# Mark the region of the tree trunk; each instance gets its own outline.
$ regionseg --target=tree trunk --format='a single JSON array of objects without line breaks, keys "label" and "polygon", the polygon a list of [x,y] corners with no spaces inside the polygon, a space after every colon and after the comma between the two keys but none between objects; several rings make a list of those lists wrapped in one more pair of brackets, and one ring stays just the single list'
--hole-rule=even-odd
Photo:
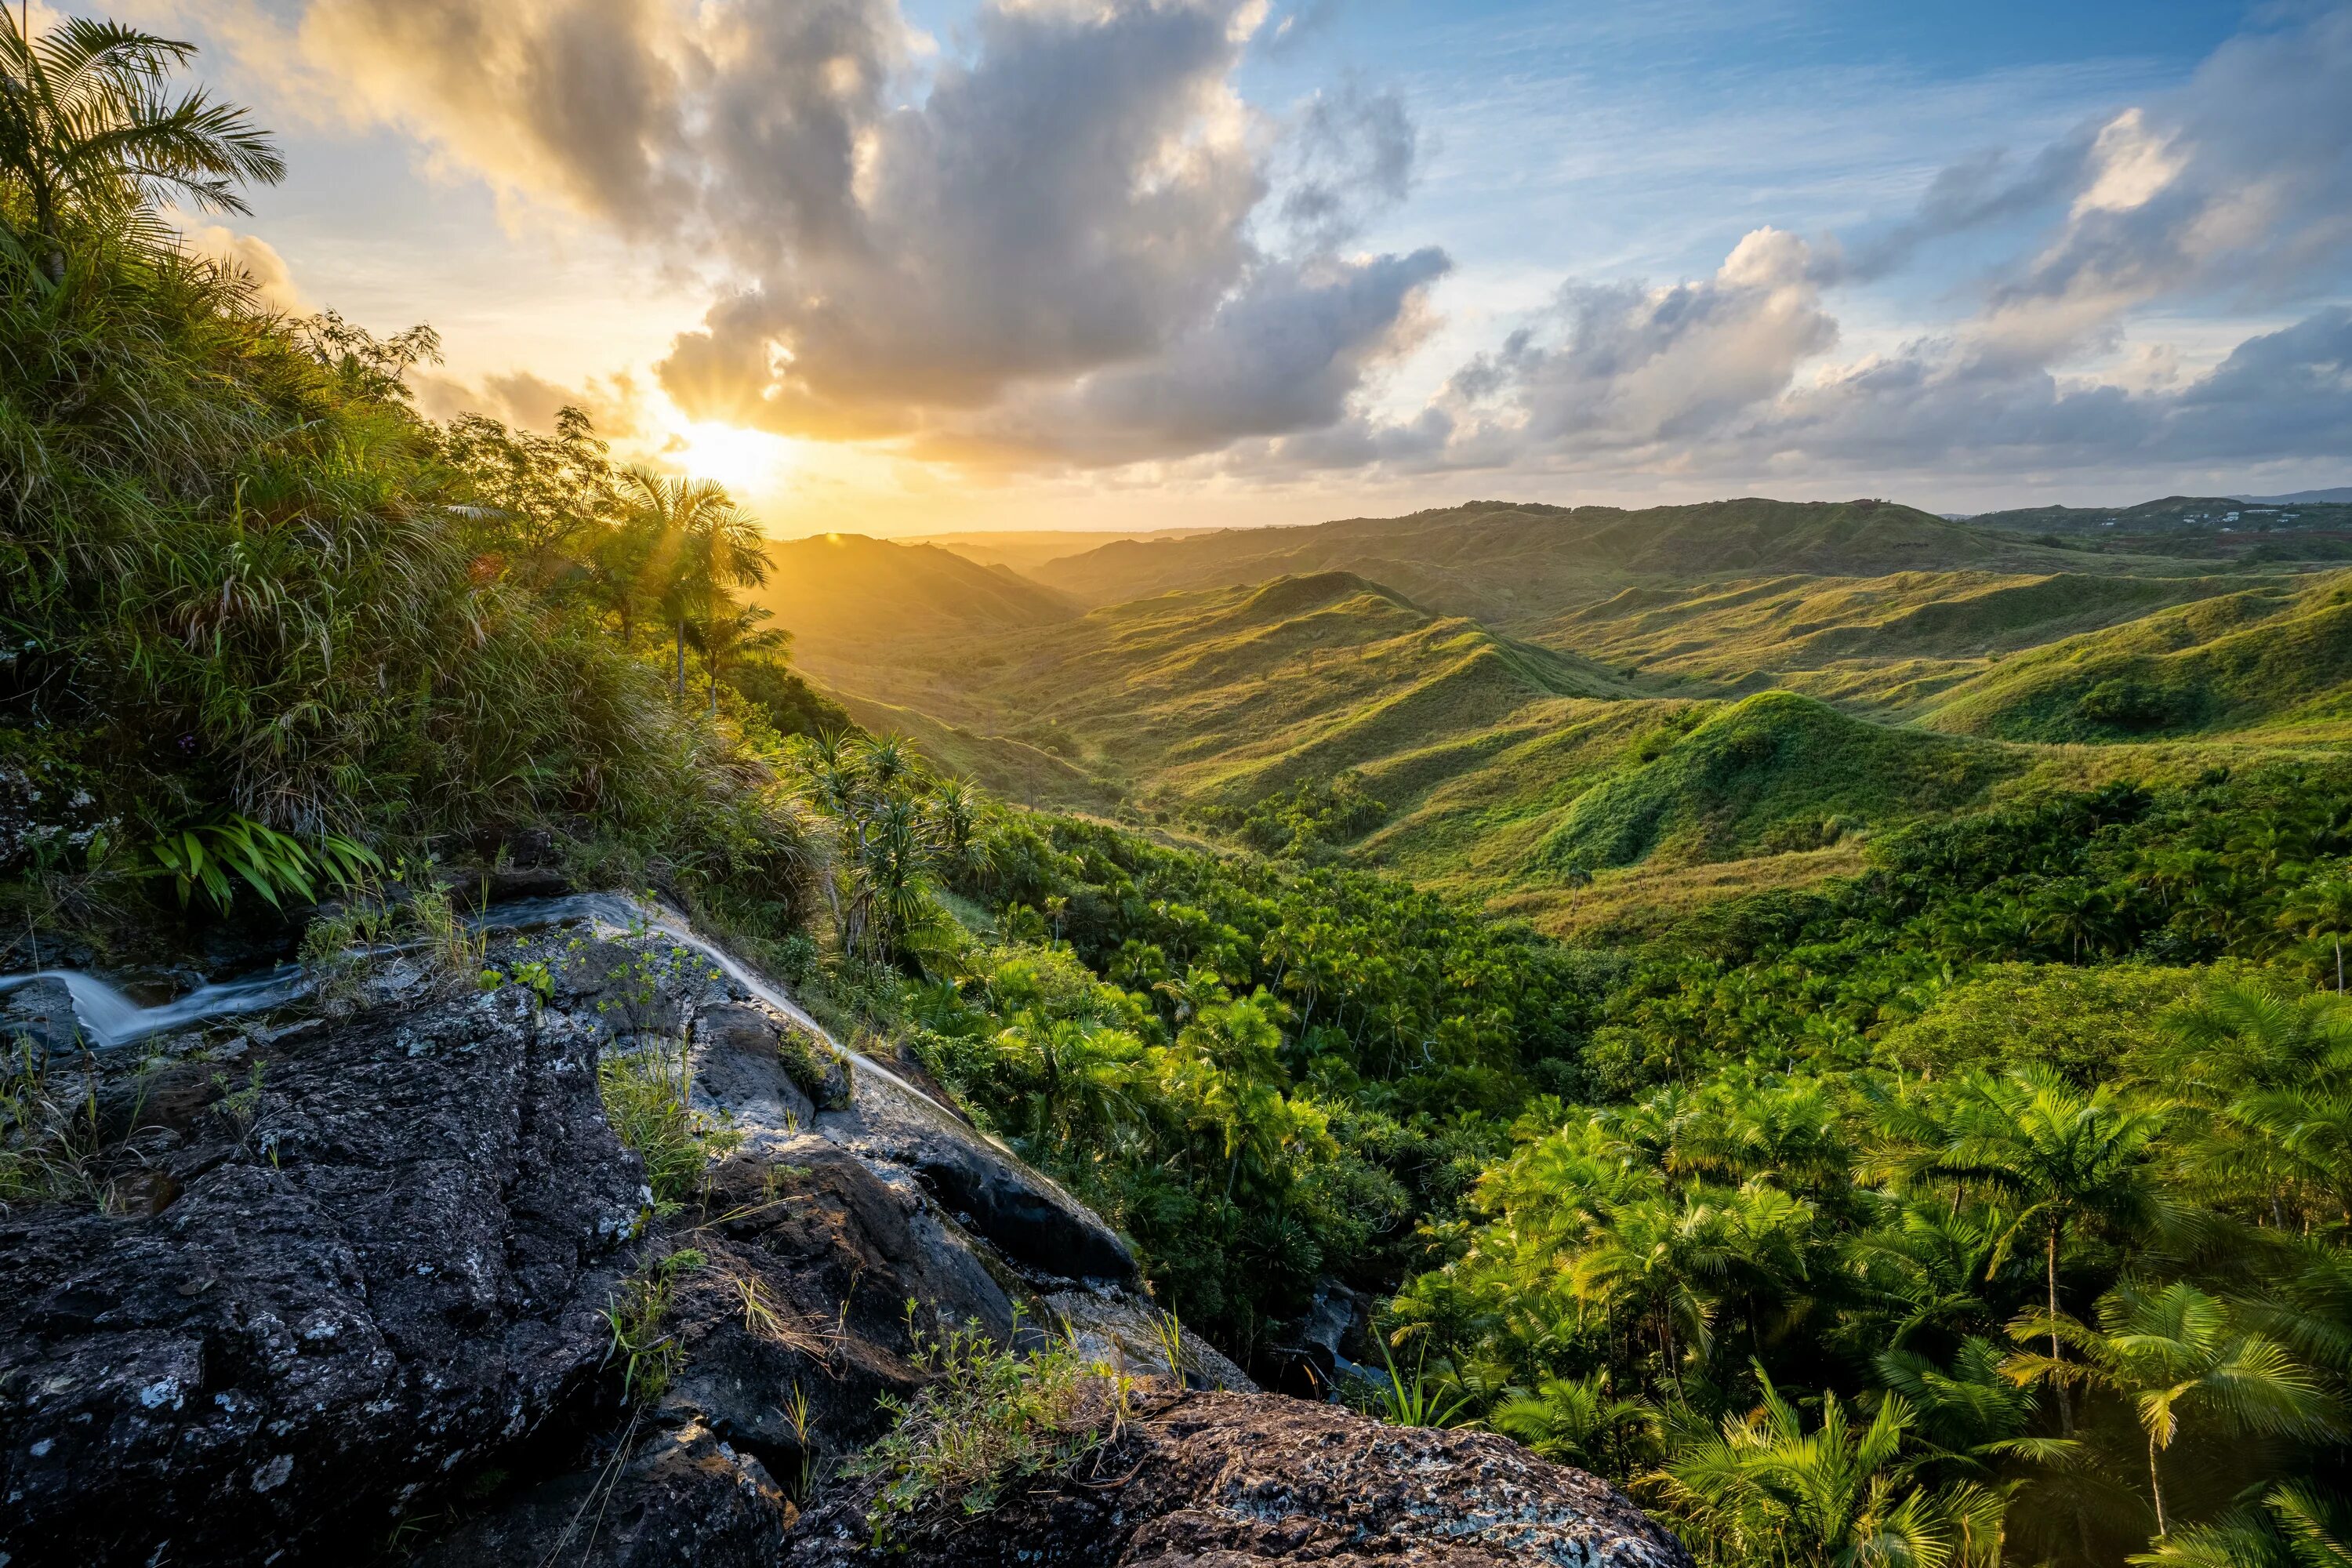
[{"label": "tree trunk", "polygon": [[2152,1498],[2156,1515],[2156,1537],[2159,1542],[2168,1534],[2158,1461],[2159,1450],[2155,1437],[2151,1433],[2148,1450]]},{"label": "tree trunk", "polygon": [[[2056,1325],[2058,1308],[2056,1265],[2059,1226],[2053,1225],[2048,1234],[2046,1247],[2048,1308],[2052,1321],[2051,1352],[2053,1363],[2062,1359],[2062,1346]],[[2074,1425],[2069,1394],[2063,1381],[2053,1376],[2053,1386],[2057,1398],[2063,1436],[2071,1439],[2074,1435]]]},{"label": "tree trunk", "polygon": [[682,618],[676,623],[676,700],[682,707],[685,656],[684,631],[684,623]]}]

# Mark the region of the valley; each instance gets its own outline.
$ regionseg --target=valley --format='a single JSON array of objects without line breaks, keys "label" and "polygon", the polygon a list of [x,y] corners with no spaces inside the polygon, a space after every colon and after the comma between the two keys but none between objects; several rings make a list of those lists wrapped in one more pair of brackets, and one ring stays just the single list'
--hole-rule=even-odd
[{"label": "valley", "polygon": [[2161,784],[2240,759],[2333,745],[2352,695],[2352,586],[2326,563],[2080,552],[1877,501],[1826,506],[1748,500],[1648,511],[1481,505],[1406,518],[1110,542],[1018,536],[1024,570],[936,544],[834,539],[785,545],[768,602],[794,626],[800,665],[867,724],[899,732],[996,792],[1199,837],[1223,837],[1264,801],[1346,776],[1379,808],[1302,850],[1410,879],[1553,931],[1850,873],[1868,837],[1893,825],[2035,791],[2126,777]]},{"label": "valley", "polygon": [[[1738,17],[1560,6],[1557,34],[1493,11],[1202,0],[601,6],[163,6],[198,36],[0,5],[0,1568],[2352,1568],[2352,500],[2341,468],[2352,313],[2336,299],[2352,13],[2229,17],[2199,65],[2148,28],[1969,15],[2015,62],[1924,68],[1912,7]],[[281,145],[233,89],[338,97]],[[1933,169],[1990,124],[2067,132]],[[338,314],[429,300],[454,331]],[[2072,31],[2128,38],[2129,71],[2082,56]],[[1607,97],[1620,65],[1681,127]]]}]

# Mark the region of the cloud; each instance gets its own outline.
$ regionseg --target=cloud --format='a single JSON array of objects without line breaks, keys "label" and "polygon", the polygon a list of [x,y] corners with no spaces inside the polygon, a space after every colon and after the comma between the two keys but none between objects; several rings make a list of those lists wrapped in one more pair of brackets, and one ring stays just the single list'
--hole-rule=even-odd
[{"label": "cloud", "polygon": [[1977,153],[1942,170],[1909,218],[1854,246],[1851,275],[1861,280],[1885,275],[1937,241],[2047,215],[2055,223],[1989,279],[1988,299],[2005,332],[2027,348],[2053,354],[2094,342],[2130,310],[2156,300],[2216,296],[2275,302],[2342,288],[2352,226],[2352,102],[2339,84],[2352,78],[2352,7],[2335,6],[2295,26],[2241,36],[2223,44],[2177,90],[2112,111],[2077,128],[2021,163],[2002,149]]},{"label": "cloud", "polygon": [[[2107,107],[2039,146],[1982,149],[1951,162],[1890,220],[1831,237],[1754,227],[1710,274],[1674,282],[1569,276],[1530,313],[1400,389],[1407,352],[1428,343],[1446,251],[1362,243],[1413,188],[1424,142],[1400,96],[1349,79],[1277,112],[1244,101],[1236,84],[1251,50],[1286,50],[1331,7],[1248,0],[989,0],[944,47],[909,25],[893,0],[309,0],[291,26],[239,25],[319,75],[352,114],[407,128],[445,170],[483,178],[521,209],[554,205],[646,246],[713,289],[713,303],[652,372],[683,413],[986,471],[1148,464],[1212,478],[1357,471],[1721,475],[1727,484],[1791,471],[2056,470],[2326,455],[2345,450],[2344,304],[2352,274],[2352,11],[2340,5],[2261,26],[2221,47],[2176,89]],[[1894,343],[1853,299],[1916,268],[1959,303]],[[433,396],[539,425],[566,392],[518,375]],[[2239,343],[2215,359],[2213,322],[2243,319]],[[2163,341],[2173,320],[2196,322],[2198,342]]]},{"label": "cloud", "polygon": [[1371,213],[1402,203],[1412,189],[1419,152],[1419,134],[1400,95],[1393,90],[1373,91],[1352,78],[1338,93],[1316,95],[1306,106],[1286,147],[1286,191],[1278,207],[1280,219],[1311,248],[1328,249],[1353,239]]},{"label": "cloud", "polygon": [[190,218],[175,212],[165,216],[180,231],[184,247],[192,253],[219,260],[248,278],[256,299],[268,309],[294,316],[315,313],[293,279],[291,268],[278,251],[261,237]]},{"label": "cloud", "polygon": [[485,376],[479,385],[429,373],[411,375],[411,384],[419,410],[433,418],[446,420],[462,414],[483,415],[509,425],[552,435],[557,414],[567,405],[586,413],[598,435],[611,441],[627,441],[646,437],[650,432],[644,408],[644,391],[626,373],[592,379],[578,386],[565,386],[524,370]]},{"label": "cloud", "polygon": [[1183,455],[1234,437],[1339,418],[1366,375],[1409,336],[1443,255],[1340,255],[1368,218],[1408,192],[1418,142],[1400,100],[1350,83],[1280,122],[1245,105],[1233,79],[1267,9],[1262,0],[996,0],[971,21],[967,48],[940,57],[887,0],[689,5],[684,0],[313,0],[292,35],[306,60],[344,70],[360,112],[408,128],[446,168],[473,171],[514,200],[552,203],[719,277],[720,298],[656,367],[660,386],[688,417],[725,419],[794,437],[891,442],[972,460],[1093,460],[1108,451]]},{"label": "cloud", "polygon": [[1066,386],[1032,394],[918,445],[918,453],[972,459],[1055,458],[1089,468],[1172,458],[1221,449],[1237,440],[1328,428],[1348,417],[1349,402],[1379,365],[1411,344],[1424,290],[1451,268],[1444,252],[1428,247],[1407,256],[1344,262],[1328,258],[1263,265],[1208,318],[1145,363],[1102,370]]},{"label": "cloud", "polygon": [[[2296,27],[2232,39],[2176,91],[2097,115],[2029,156],[1983,151],[1947,166],[1904,219],[1849,244],[1806,241],[1771,227],[1744,237],[1712,277],[1669,286],[1572,280],[1496,347],[1465,360],[1424,410],[1387,423],[1357,419],[1284,447],[1298,458],[1407,469],[1486,468],[1584,473],[1641,470],[1725,474],[2118,468],[2341,456],[2352,418],[2345,291],[2352,279],[2352,104],[2335,85],[2352,77],[2352,8],[2337,8]],[[1973,310],[1947,326],[1843,364],[1831,358],[1842,336],[1831,297],[1880,280],[1965,233],[2008,238],[2007,257],[1977,278]],[[2252,334],[2200,374],[2172,344],[2130,338],[2142,312],[2213,313],[2298,302],[2307,312],[2291,326]]]},{"label": "cloud", "polygon": [[[1564,286],[1543,323],[1518,330],[1495,353],[1477,356],[1455,374],[1448,399],[1471,416],[1460,422],[1465,437],[1490,446],[1629,453],[1711,436],[1786,390],[1802,362],[1831,348],[1838,327],[1822,307],[1811,248],[1794,236],[1767,226],[1744,237],[1712,278],[1658,289],[1637,284]],[[1538,334],[1549,326],[1559,329],[1559,341],[1547,344]]]}]

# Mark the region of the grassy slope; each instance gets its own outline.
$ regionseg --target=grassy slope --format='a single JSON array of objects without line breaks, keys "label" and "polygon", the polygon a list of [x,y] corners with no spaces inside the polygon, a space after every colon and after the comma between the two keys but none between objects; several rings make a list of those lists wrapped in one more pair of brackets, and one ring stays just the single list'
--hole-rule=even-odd
[{"label": "grassy slope", "polygon": [[[864,612],[891,642],[804,639],[805,660],[868,721],[903,731],[1002,793],[1043,803],[1159,809],[1251,802],[1297,779],[1357,769],[1391,813],[1349,856],[1561,929],[1850,871],[1872,831],[2021,790],[2127,776],[2179,777],[2285,740],[2324,744],[2352,714],[2352,616],[2331,578],[2210,574],[2178,561],[2133,563],[1992,538],[1899,508],[1740,503],[1638,513],[1474,506],[1426,517],[1113,545],[1055,569],[1065,589],[1131,574],[1217,574],[1346,553],[1429,584],[1437,596],[1516,608],[1519,637],[1358,572],[1318,571],[1243,585],[1173,591],[1060,619],[1033,598],[953,617]],[[2121,673],[2194,697],[2181,722],[2131,735],[2082,721],[2083,694]],[[1878,570],[1889,557],[1915,557],[1923,570]],[[1760,560],[1775,571],[1728,575]]]},{"label": "grassy slope", "polygon": [[1635,752],[1633,763],[1580,795],[1534,849],[1534,870],[1620,868],[1656,858],[1683,864],[1738,858],[1759,849],[1811,849],[1864,826],[1951,809],[1980,800],[1994,783],[2022,771],[2024,760],[2004,748],[1871,723],[1791,692],[1766,692],[1724,707],[1695,708],[1683,717],[1687,731],[1664,731]]},{"label": "grassy slope", "polygon": [[[2352,574],[2336,574],[2299,584],[2273,581],[2018,655],[1949,691],[1926,716],[1925,722],[1942,731],[2018,740],[2100,742],[2273,731],[2278,739],[2336,739],[2352,718]],[[2146,693],[2139,716],[2119,721],[2086,698],[2109,683],[2126,683]]]},{"label": "grassy slope", "polygon": [[1118,541],[1183,537],[1214,531],[1205,529],[1167,528],[1128,531],[1085,531],[1069,530],[1005,531],[975,531],[923,535],[898,541],[906,545],[936,545],[984,566],[1003,566],[1025,574],[1048,562],[1095,549]]},{"label": "grassy slope", "polygon": [[1628,696],[1630,688],[1588,662],[1495,637],[1471,622],[1432,615],[1402,595],[1349,574],[1328,574],[1240,590],[1164,595],[1015,637],[937,641],[888,663],[822,669],[857,700],[890,702],[1074,759],[1111,778],[1150,779],[1163,794],[1184,799],[1249,800],[1298,778],[1376,763],[1400,752],[1498,724],[1528,705],[1568,697]]},{"label": "grassy slope", "polygon": [[2225,498],[2171,496],[2121,508],[2072,508],[2061,506],[2015,510],[1970,517],[1969,526],[2030,532],[2098,533],[2113,530],[2126,533],[2168,530],[2212,532],[2226,525],[2247,533],[2267,525],[2332,529],[2352,526],[2352,506],[2327,503],[2273,504],[2242,502]]},{"label": "grassy slope", "polygon": [[1784,687],[1889,717],[1916,711],[1944,689],[1980,674],[2006,655],[2189,602],[2244,590],[2250,584],[2243,575],[2138,577],[2076,573],[2045,574],[1946,571],[1855,578],[1792,574],[1694,585],[1627,588],[1605,601],[1559,616],[1531,635],[1549,646],[1571,647],[1650,675],[1681,675],[1727,693]]},{"label": "grassy slope", "polygon": [[864,685],[850,700],[862,717],[904,730],[1008,793],[1043,801],[1070,799],[1073,762],[1134,796],[1169,805],[1251,802],[1297,779],[1357,769],[1393,815],[1357,849],[1357,858],[1481,898],[1564,894],[1563,870],[1754,858],[1762,846],[1809,851],[1835,837],[1974,798],[2028,765],[2011,748],[1883,727],[1787,693],[1706,701],[1626,679],[1603,666],[1496,636],[1467,619],[1433,615],[1391,589],[1349,574],[1321,574],[1244,588],[1161,595],[1015,636],[941,641],[889,664],[840,672]]}]

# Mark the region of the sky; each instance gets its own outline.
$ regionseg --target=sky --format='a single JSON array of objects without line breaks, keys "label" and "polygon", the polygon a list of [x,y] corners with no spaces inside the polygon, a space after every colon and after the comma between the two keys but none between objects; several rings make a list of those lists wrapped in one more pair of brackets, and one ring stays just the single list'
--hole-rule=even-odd
[{"label": "sky", "polygon": [[199,43],[198,73],[278,132],[292,172],[240,214],[183,215],[194,243],[236,256],[272,300],[388,331],[429,321],[446,357],[416,381],[420,406],[546,426],[565,402],[586,408],[623,456],[722,479],[778,534],[1297,523],[1489,498],[1636,505],[1740,495],[1893,498],[1941,511],[2330,487],[2352,473],[2352,4],[1601,0],[121,0],[99,9]]}]

